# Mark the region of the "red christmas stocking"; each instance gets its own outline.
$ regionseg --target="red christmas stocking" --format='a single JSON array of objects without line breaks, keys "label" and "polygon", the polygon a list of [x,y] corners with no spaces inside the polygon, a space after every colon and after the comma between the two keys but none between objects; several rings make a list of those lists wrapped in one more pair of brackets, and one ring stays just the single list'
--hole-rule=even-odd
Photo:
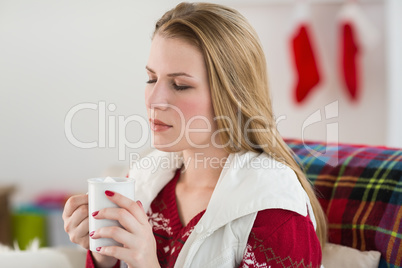
[{"label": "red christmas stocking", "polygon": [[364,14],[355,1],[350,1],[343,5],[339,13],[340,34],[339,51],[340,55],[339,58],[340,60],[341,74],[345,84],[346,89],[352,100],[355,101],[358,99],[361,89],[361,82],[360,75],[361,71],[360,62],[360,53],[373,47],[379,42],[379,34]]},{"label": "red christmas stocking", "polygon": [[345,21],[341,26],[341,62],[342,72],[346,88],[353,100],[357,99],[358,90],[359,86],[359,72],[360,70],[358,64],[359,45],[358,45],[355,34],[355,30],[352,24]]},{"label": "red christmas stocking", "polygon": [[309,35],[309,29],[307,24],[304,23],[299,25],[296,31],[292,37],[292,50],[293,54],[294,64],[298,77],[295,87],[295,96],[298,103],[302,102],[306,97],[319,82],[320,78],[314,53]]}]

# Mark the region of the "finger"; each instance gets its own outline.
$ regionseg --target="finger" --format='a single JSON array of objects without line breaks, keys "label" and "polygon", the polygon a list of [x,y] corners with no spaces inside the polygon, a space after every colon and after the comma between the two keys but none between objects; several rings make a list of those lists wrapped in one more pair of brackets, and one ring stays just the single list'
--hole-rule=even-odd
[{"label": "finger", "polygon": [[77,226],[83,221],[87,218],[88,218],[88,207],[87,205],[83,205],[79,207],[73,212],[73,213],[70,218],[72,227],[73,226]]},{"label": "finger", "polygon": [[73,243],[78,244],[87,249],[88,249],[89,244],[88,227],[88,217],[87,219],[83,221],[80,225],[69,233],[69,235],[70,239]]},{"label": "finger", "polygon": [[65,219],[64,220],[64,228],[67,233],[74,231],[81,222],[88,218],[88,206],[84,205],[82,205],[75,210],[71,216]]},{"label": "finger", "polygon": [[70,217],[77,208],[82,205],[88,204],[88,196],[86,195],[77,195],[70,197],[67,201],[64,208],[63,215],[63,219]]},{"label": "finger", "polygon": [[82,221],[80,225],[79,225],[77,230],[81,236],[82,240],[81,246],[86,249],[89,249],[89,218],[87,218],[83,221]]},{"label": "finger", "polygon": [[115,246],[110,246],[106,247],[100,247],[96,248],[97,252],[104,255],[113,257],[117,259],[124,260],[125,260],[129,259],[131,253],[129,249],[127,248]]},{"label": "finger", "polygon": [[148,224],[148,218],[143,209],[138,203],[116,192],[109,191],[105,191],[105,193],[109,200],[118,205],[119,207],[127,209],[141,224]]},{"label": "finger", "polygon": [[135,240],[133,235],[120,227],[116,226],[111,226],[109,227],[104,227],[99,229],[95,231],[91,237],[92,239],[105,238],[111,238],[117,242],[129,248],[133,247],[134,246],[133,241]]},{"label": "finger", "polygon": [[131,233],[133,233],[141,228],[141,225],[135,217],[128,211],[124,208],[105,208],[101,210],[93,217],[96,219],[106,219],[115,220],[119,222],[125,229]]},{"label": "finger", "polygon": [[77,237],[82,238],[88,237],[89,233],[89,219],[88,217],[82,221],[78,226],[76,229],[77,235]]}]

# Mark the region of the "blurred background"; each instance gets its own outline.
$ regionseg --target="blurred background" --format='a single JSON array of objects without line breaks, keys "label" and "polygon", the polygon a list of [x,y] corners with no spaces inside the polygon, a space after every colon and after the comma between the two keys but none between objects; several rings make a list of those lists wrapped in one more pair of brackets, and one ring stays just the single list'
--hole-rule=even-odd
[{"label": "blurred background", "polygon": [[[47,234],[41,234],[50,246],[67,243],[62,231],[61,210],[66,197],[72,194],[87,192],[87,178],[107,175],[114,175],[129,168],[130,160],[134,153],[146,151],[151,144],[144,122],[147,122],[143,93],[147,76],[145,70],[155,21],[166,11],[181,1],[168,0],[136,1],[76,0],[17,0],[0,0],[0,204],[1,218],[14,217],[14,235],[19,235],[16,230],[21,222],[29,220],[41,226],[47,224]],[[285,138],[402,147],[402,104],[402,76],[402,33],[400,29],[402,9],[401,0],[365,0],[355,1],[368,23],[368,36],[376,36],[369,46],[360,46],[358,67],[360,83],[357,98],[353,99],[345,86],[340,69],[340,12],[348,1],[334,0],[309,0],[309,36],[320,76],[319,83],[313,87],[301,102],[295,100],[295,86],[297,82],[291,38],[300,23],[295,12],[297,1],[283,0],[219,0],[214,2],[231,6],[246,16],[259,35],[266,54],[271,93],[279,130]],[[33,213],[41,216],[27,219]],[[7,214],[5,207],[11,208],[11,214]],[[0,228],[8,224],[0,221]],[[11,232],[6,239],[12,240]],[[49,235],[51,227],[56,229]]]}]

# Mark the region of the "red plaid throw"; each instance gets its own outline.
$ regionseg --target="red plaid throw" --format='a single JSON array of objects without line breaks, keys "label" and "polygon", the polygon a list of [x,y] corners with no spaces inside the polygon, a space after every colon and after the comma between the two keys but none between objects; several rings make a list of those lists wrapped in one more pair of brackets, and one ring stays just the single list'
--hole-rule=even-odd
[{"label": "red plaid throw", "polygon": [[380,267],[401,267],[402,259],[402,226],[401,222],[402,216],[402,149],[358,145],[338,144],[328,144],[316,142],[303,142],[296,140],[286,140],[289,146],[297,155],[308,177],[315,186],[319,200],[328,218],[329,224],[329,241],[362,250],[376,250],[382,253]]}]

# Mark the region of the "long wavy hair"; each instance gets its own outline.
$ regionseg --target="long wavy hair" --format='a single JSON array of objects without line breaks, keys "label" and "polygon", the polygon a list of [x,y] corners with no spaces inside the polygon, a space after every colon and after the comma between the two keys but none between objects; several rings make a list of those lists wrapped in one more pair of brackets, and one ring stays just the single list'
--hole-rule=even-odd
[{"label": "long wavy hair", "polygon": [[322,248],[326,242],[327,232],[326,217],[317,199],[313,188],[295,159],[295,155],[278,133],[272,108],[268,84],[267,69],[264,53],[258,37],[254,29],[242,15],[235,10],[225,6],[208,3],[181,3],[166,13],[157,21],[154,33],[166,38],[179,38],[197,47],[203,53],[208,74],[213,107],[221,141],[226,151],[230,153],[241,151],[265,152],[276,160],[285,164],[294,170],[302,186],[308,195],[313,209],[317,224],[316,232]]}]

